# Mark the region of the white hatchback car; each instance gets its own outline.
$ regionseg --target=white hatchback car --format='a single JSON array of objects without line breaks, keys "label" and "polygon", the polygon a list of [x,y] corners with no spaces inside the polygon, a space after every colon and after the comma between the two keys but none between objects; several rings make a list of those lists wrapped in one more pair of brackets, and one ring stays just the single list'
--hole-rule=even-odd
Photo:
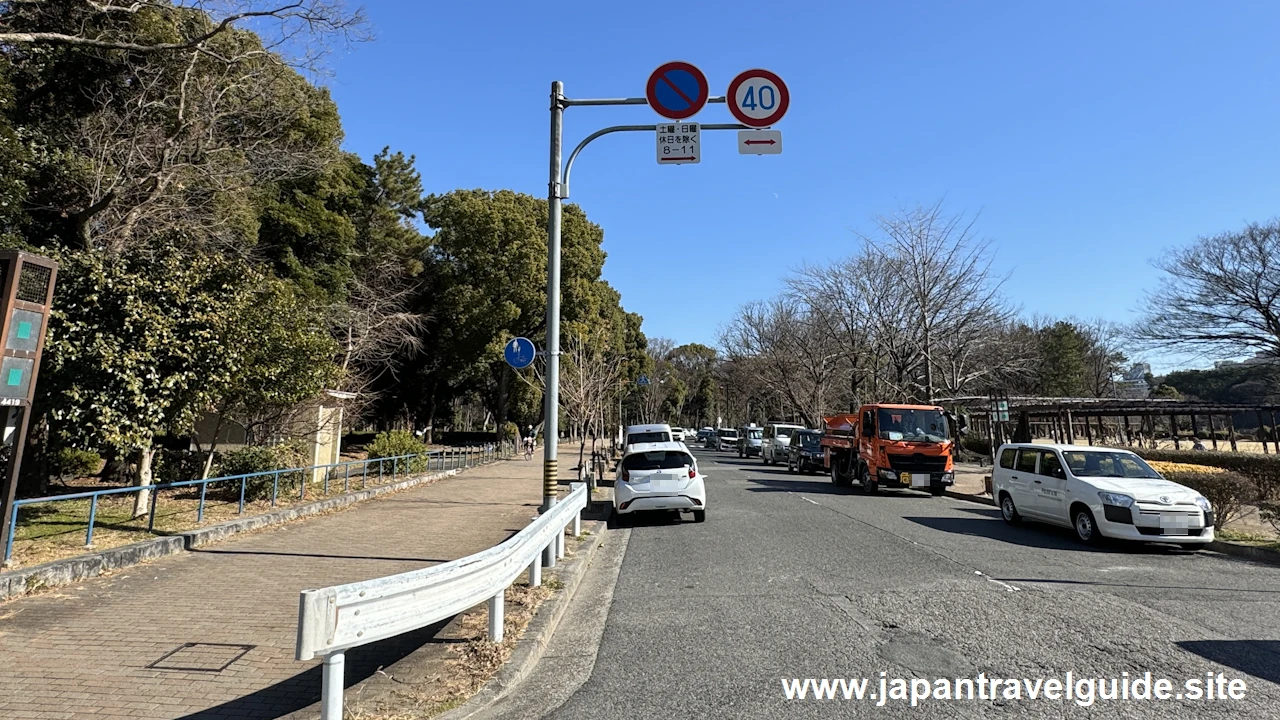
[{"label": "white hatchback car", "polygon": [[685,445],[674,442],[637,443],[629,446],[619,465],[613,494],[614,512],[619,516],[645,511],[678,511],[692,514],[695,522],[705,521],[706,495],[704,478],[698,470],[696,461]]},{"label": "white hatchback car", "polygon": [[1214,511],[1209,501],[1191,488],[1166,480],[1134,453],[1124,449],[1046,444],[1006,444],[1001,446],[992,476],[993,494],[1006,524],[1016,524],[1025,518],[1073,528],[1081,542],[1096,543],[1103,537],[1141,541],[1169,542],[1185,545],[1203,545],[1214,541]]}]

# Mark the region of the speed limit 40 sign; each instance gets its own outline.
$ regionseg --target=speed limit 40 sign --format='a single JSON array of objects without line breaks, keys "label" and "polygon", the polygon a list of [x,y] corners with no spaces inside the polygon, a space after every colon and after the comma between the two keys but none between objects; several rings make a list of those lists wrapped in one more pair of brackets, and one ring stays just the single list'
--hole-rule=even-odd
[{"label": "speed limit 40 sign", "polygon": [[743,124],[754,128],[768,127],[778,122],[785,114],[789,105],[789,92],[784,82],[774,73],[761,69],[751,69],[741,73],[732,80],[726,94],[726,100],[730,111],[737,120]]}]

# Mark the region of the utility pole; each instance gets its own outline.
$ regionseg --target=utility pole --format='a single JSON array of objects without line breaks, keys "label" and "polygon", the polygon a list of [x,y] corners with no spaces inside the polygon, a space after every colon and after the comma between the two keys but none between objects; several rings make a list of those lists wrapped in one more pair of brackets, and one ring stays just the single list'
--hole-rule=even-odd
[{"label": "utility pole", "polygon": [[551,104],[549,188],[547,302],[546,315],[546,386],[544,394],[544,467],[542,512],[547,512],[556,504],[558,495],[558,419],[560,327],[561,193],[562,124],[564,107],[563,82],[554,80],[551,91]]}]

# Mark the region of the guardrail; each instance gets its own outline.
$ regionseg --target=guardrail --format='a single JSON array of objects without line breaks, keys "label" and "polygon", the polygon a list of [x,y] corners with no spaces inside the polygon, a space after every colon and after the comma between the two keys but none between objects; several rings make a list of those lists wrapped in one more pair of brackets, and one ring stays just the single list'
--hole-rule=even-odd
[{"label": "guardrail", "polygon": [[7,564],[11,558],[20,510],[25,506],[86,499],[90,500],[86,532],[85,547],[91,547],[99,500],[104,496],[151,492],[146,531],[154,533],[157,499],[161,490],[200,486],[196,524],[203,523],[208,486],[214,483],[240,482],[237,515],[243,514],[246,501],[246,490],[251,480],[272,478],[271,506],[275,507],[280,497],[280,478],[300,473],[298,500],[305,500],[309,477],[314,478],[320,471],[324,473],[322,495],[328,495],[331,483],[342,482],[344,493],[349,492],[353,482],[358,481],[361,488],[397,481],[418,461],[426,460],[426,466],[414,469],[413,473],[465,468],[506,456],[500,446],[491,444],[483,446],[450,448],[425,453],[275,470],[205,479],[153,484],[145,487],[134,486],[18,500],[14,501],[2,562]]},{"label": "guardrail", "polygon": [[440,565],[381,578],[318,589],[303,590],[300,595],[296,658],[301,661],[323,656],[321,720],[342,720],[345,650],[409,632],[453,616],[487,600],[488,604],[490,641],[502,642],[505,589],[527,568],[531,587],[541,585],[541,567],[554,567],[557,558],[563,558],[565,530],[572,523],[574,536],[580,535],[581,512],[587,507],[588,489],[584,483],[573,483],[571,493],[517,534],[488,550]]}]

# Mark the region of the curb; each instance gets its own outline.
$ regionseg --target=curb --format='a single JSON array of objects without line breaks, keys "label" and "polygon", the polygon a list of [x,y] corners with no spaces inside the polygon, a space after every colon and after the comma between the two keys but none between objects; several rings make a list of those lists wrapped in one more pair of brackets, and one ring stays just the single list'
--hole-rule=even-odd
[{"label": "curb", "polygon": [[[1219,540],[1215,540],[1203,546],[1205,549],[1236,557],[1280,565],[1280,551],[1232,541]],[[991,506],[995,504],[993,499],[985,497],[950,491],[946,491],[945,495],[952,498]]]},{"label": "curb", "polygon": [[126,545],[45,563],[27,568],[0,573],[0,602],[23,596],[42,589],[67,585],[112,571],[212,544],[242,533],[284,524],[290,521],[316,515],[392,492],[435,482],[458,474],[462,470],[452,469],[407,479],[258,515],[233,520],[199,529],[152,538]]},{"label": "curb", "polygon": [[606,522],[597,520],[583,523],[583,531],[591,533],[580,547],[582,551],[555,576],[564,584],[563,591],[544,602],[526,628],[507,662],[483,685],[479,691],[461,705],[434,717],[433,720],[464,720],[486,709],[530,675],[544,654],[550,641],[573,599],[585,573],[601,543]]}]

